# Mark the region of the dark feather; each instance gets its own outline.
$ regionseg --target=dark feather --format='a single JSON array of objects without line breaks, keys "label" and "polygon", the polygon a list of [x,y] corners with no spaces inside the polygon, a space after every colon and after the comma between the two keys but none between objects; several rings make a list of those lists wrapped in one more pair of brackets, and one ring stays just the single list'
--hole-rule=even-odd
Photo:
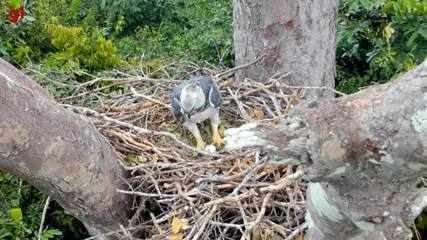
[{"label": "dark feather", "polygon": [[180,101],[180,95],[183,85],[181,84],[174,88],[174,89],[170,97],[171,97],[172,112],[173,116],[176,120],[181,120],[183,117],[181,110]]},{"label": "dark feather", "polygon": [[206,102],[210,104],[213,107],[217,108],[220,106],[221,102],[221,98],[219,90],[216,84],[210,76],[202,76],[198,78],[199,83],[203,90],[204,94],[206,97]]}]

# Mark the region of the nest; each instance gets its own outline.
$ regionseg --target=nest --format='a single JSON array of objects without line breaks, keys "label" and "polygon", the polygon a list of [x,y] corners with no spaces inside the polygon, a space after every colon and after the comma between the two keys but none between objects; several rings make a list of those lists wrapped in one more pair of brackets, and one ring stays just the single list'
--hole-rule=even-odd
[{"label": "nest", "polygon": [[[113,233],[126,239],[297,239],[304,231],[307,225],[304,223],[306,183],[301,180],[302,171],[295,166],[285,165],[270,162],[269,158],[256,149],[229,152],[219,151],[214,156],[194,150],[194,139],[172,117],[169,105],[169,95],[173,87],[188,74],[199,67],[190,67],[174,75],[165,68],[158,74],[137,72],[114,72],[106,73],[102,76],[92,76],[92,80],[81,84],[77,84],[72,95],[61,100],[78,112],[90,117],[103,135],[106,136],[122,157],[122,166],[129,171],[129,177],[126,182],[129,189],[118,190],[123,194],[131,195],[131,208],[132,213],[127,226],[122,226],[122,231]],[[267,121],[274,122],[284,117],[304,93],[304,89],[285,85],[281,79],[286,78],[289,74],[276,75],[262,84],[248,79],[236,85],[231,77],[234,69],[225,71],[218,69],[201,69],[206,73],[215,76],[222,95],[221,122],[220,132],[227,128],[236,127],[250,121]],[[210,140],[209,124],[200,126],[204,140]],[[87,109],[88,102],[96,104]]]}]

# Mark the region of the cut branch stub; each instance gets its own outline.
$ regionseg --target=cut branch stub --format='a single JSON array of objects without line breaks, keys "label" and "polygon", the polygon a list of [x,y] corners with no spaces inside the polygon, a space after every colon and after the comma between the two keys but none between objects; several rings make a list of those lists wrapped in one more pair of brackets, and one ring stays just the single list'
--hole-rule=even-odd
[{"label": "cut branch stub", "polygon": [[307,145],[308,135],[307,136],[308,130],[306,124],[301,119],[296,117],[297,118],[288,118],[284,120],[276,126],[253,122],[244,125],[238,128],[225,130],[225,139],[226,143],[225,148],[226,151],[231,151],[244,148],[253,147],[259,147],[271,155],[274,159],[273,161],[280,161],[281,163],[298,164],[309,162]]}]

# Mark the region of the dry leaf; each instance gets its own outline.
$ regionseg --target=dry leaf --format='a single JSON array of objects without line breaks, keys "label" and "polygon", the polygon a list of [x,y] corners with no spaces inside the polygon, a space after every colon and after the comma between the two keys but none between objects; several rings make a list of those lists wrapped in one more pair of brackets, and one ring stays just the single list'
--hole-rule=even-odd
[{"label": "dry leaf", "polygon": [[264,224],[259,224],[259,225],[254,227],[252,230],[250,240],[278,240],[283,239],[282,237],[269,227]]},{"label": "dry leaf", "polygon": [[170,237],[170,240],[183,240],[183,234],[181,233],[172,233]]},{"label": "dry leaf", "polygon": [[276,172],[274,171],[278,170],[278,167],[276,165],[269,164],[264,167],[264,171],[269,174],[272,174]]},{"label": "dry leaf", "polygon": [[185,219],[174,217],[172,221],[171,228],[172,232],[176,234],[180,232],[188,227],[188,223],[187,219]]},{"label": "dry leaf", "polygon": [[236,170],[232,172],[238,173],[242,173],[241,172],[246,170],[252,166],[253,165],[253,161],[250,159],[240,159],[236,161],[235,161],[233,169],[234,167]]},{"label": "dry leaf", "polygon": [[256,120],[259,120],[264,119],[265,116],[263,110],[259,107],[255,107],[254,110],[250,111],[249,116],[250,114],[250,117]]}]

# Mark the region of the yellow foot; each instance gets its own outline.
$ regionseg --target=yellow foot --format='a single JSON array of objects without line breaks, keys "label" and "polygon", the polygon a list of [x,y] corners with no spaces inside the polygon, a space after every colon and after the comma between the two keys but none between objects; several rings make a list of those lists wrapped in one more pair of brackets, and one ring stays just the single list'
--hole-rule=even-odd
[{"label": "yellow foot", "polygon": [[204,141],[203,140],[199,140],[198,142],[197,140],[197,144],[196,149],[198,150],[202,150],[200,151],[204,150],[206,145]]},{"label": "yellow foot", "polygon": [[224,144],[224,140],[221,137],[219,133],[217,131],[215,134],[215,131],[212,137],[212,138],[214,145],[218,146],[216,147],[220,147]]}]

